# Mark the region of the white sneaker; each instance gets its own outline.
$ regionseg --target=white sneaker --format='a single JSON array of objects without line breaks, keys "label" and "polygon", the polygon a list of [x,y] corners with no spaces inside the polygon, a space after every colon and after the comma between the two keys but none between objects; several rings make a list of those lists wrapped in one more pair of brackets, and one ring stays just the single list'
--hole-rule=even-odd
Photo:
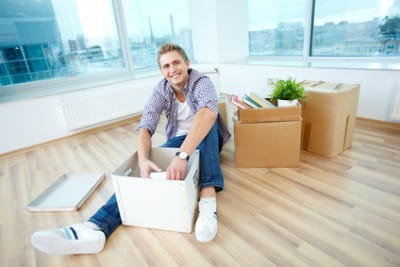
[{"label": "white sneaker", "polygon": [[216,208],[216,198],[201,198],[199,202],[199,214],[195,226],[195,234],[196,238],[199,242],[206,243],[212,241],[215,237],[217,233],[218,229],[217,217]]},{"label": "white sneaker", "polygon": [[50,254],[66,255],[73,254],[94,254],[102,251],[105,243],[105,235],[102,231],[93,229],[95,225],[89,222],[85,222],[58,229],[45,230],[36,232],[32,235],[31,240],[32,245],[37,249],[43,252]]}]

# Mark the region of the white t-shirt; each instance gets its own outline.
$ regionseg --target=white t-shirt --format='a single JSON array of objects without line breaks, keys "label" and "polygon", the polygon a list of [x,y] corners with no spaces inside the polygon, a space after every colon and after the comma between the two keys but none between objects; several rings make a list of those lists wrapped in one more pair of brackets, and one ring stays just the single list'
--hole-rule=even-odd
[{"label": "white t-shirt", "polygon": [[195,114],[192,111],[186,101],[182,103],[180,101],[176,100],[178,104],[178,115],[177,113],[178,126],[176,134],[176,136],[179,136],[188,134],[193,122]]}]

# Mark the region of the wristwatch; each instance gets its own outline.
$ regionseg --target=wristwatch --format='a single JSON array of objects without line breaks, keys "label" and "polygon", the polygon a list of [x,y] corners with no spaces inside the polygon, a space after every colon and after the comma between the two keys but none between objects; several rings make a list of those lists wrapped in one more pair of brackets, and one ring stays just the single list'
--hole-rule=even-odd
[{"label": "wristwatch", "polygon": [[189,156],[186,152],[182,151],[183,152],[176,152],[176,154],[174,154],[180,158],[180,159],[188,161],[189,157]]}]

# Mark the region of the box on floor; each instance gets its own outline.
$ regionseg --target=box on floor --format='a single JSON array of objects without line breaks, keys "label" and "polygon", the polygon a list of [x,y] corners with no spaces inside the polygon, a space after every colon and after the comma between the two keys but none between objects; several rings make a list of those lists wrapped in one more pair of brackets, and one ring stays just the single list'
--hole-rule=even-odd
[{"label": "box on floor", "polygon": [[[197,204],[198,194],[199,166],[199,152],[197,149],[190,157],[187,165],[186,176],[184,180],[171,180],[144,178],[140,177],[140,170],[138,166],[138,157],[136,152],[125,161],[117,170],[112,173],[112,179],[122,222],[125,225],[136,226],[192,233],[195,212]],[[165,171],[178,149],[176,148],[152,148],[149,158]]]},{"label": "box on floor", "polygon": [[360,85],[356,84],[350,84],[334,83],[319,81],[304,81],[303,84],[307,98],[303,102],[303,109],[302,149],[314,153],[329,157],[333,157],[347,149],[352,145],[353,134],[357,109]]},{"label": "box on floor", "polygon": [[301,125],[301,105],[294,107],[283,107],[256,109],[242,110],[238,110],[238,120],[234,120],[235,162],[236,166],[246,168],[269,167],[269,168],[278,167],[291,167],[298,166],[300,161]]}]

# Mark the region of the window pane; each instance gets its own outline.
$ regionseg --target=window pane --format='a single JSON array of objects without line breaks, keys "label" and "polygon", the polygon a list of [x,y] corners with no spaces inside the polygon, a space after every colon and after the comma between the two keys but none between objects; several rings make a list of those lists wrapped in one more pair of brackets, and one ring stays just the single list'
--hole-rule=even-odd
[{"label": "window pane", "polygon": [[190,22],[189,13],[189,0],[174,0],[170,1],[158,0],[124,0],[122,1],[127,30],[129,45],[132,53],[133,65],[135,70],[139,70],[157,68],[157,53],[158,49],[163,43],[170,42],[178,44],[184,48],[189,58],[193,60],[193,54]]},{"label": "window pane", "polygon": [[317,56],[400,56],[400,0],[353,0],[355,1],[341,0],[334,1],[326,0],[316,0],[312,44],[312,55]]},{"label": "window pane", "polygon": [[52,0],[30,1],[2,0],[0,4],[0,85],[9,85],[53,78],[124,69],[124,63],[122,57],[113,11],[111,0],[87,0],[83,1],[75,0]]},{"label": "window pane", "polygon": [[250,55],[262,55],[285,56],[301,56],[303,53],[304,30],[307,0],[286,0],[276,1],[254,0],[249,0],[249,49]]}]

